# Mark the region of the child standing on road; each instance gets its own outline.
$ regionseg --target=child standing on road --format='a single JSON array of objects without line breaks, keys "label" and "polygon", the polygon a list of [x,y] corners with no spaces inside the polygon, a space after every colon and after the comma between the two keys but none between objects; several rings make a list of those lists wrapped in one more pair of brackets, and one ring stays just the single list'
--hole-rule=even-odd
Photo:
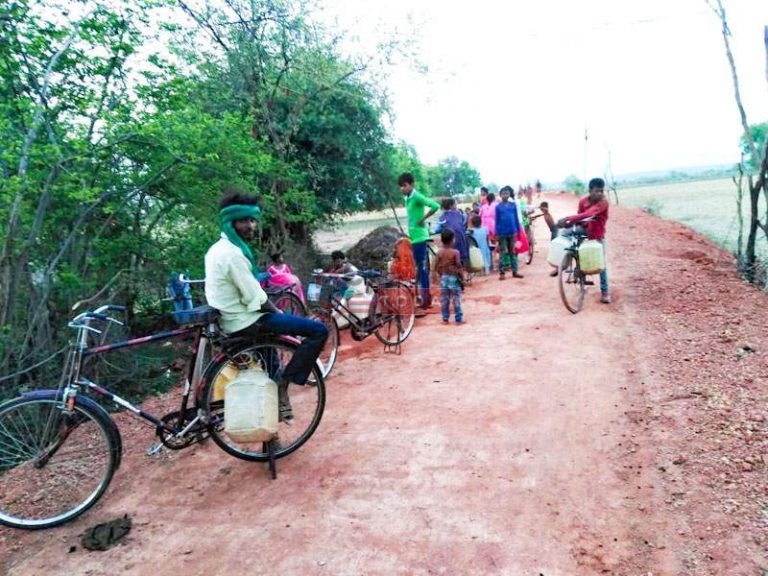
[{"label": "child standing on road", "polygon": [[534,218],[543,217],[545,222],[549,229],[551,235],[551,239],[555,239],[558,235],[558,228],[556,223],[554,219],[549,210],[549,206],[548,202],[544,201],[540,203],[539,208],[542,213],[533,217]]},{"label": "child standing on road", "polygon": [[287,286],[291,286],[291,290],[304,302],[304,295],[301,281],[292,271],[290,267],[284,260],[282,253],[277,252],[271,256],[272,264],[267,271],[271,276],[267,284],[279,287]]},{"label": "child standing on road", "polygon": [[483,258],[484,274],[488,275],[490,270],[492,269],[491,254],[489,243],[489,233],[488,229],[482,226],[481,217],[477,214],[473,214],[470,219],[470,228],[468,232],[474,239],[481,252]]},{"label": "child standing on road", "polygon": [[444,228],[441,233],[442,248],[438,250],[436,261],[436,271],[440,277],[441,295],[441,311],[443,322],[448,324],[450,315],[450,304],[453,303],[456,324],[464,324],[461,302],[461,292],[463,288],[461,281],[463,270],[459,252],[453,247],[455,236],[454,232],[449,228]]},{"label": "child standing on road", "polygon": [[[542,201],[539,206],[541,213],[533,216],[531,216],[531,220],[535,220],[536,218],[543,217],[544,220],[550,231],[552,241],[558,236],[558,228],[554,219],[549,210],[549,205],[547,201]],[[558,269],[555,269],[550,272],[550,276],[554,277],[558,276]]]}]

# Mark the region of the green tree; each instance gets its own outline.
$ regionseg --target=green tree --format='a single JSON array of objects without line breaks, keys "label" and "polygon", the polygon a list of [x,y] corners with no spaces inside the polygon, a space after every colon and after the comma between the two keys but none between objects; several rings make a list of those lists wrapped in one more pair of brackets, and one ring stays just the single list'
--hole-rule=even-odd
[{"label": "green tree", "polygon": [[757,154],[757,158],[753,157],[749,143],[743,134],[740,139],[740,146],[746,163],[753,171],[758,171],[765,155],[766,147],[768,143],[768,122],[750,125],[749,130],[755,146],[755,150]]},{"label": "green tree", "polygon": [[442,181],[442,189],[449,195],[456,195],[468,193],[481,185],[481,180],[479,172],[467,162],[454,156],[441,160],[438,164]]},{"label": "green tree", "polygon": [[566,189],[578,195],[585,193],[585,186],[584,182],[574,175],[569,175],[564,181],[564,185]]}]

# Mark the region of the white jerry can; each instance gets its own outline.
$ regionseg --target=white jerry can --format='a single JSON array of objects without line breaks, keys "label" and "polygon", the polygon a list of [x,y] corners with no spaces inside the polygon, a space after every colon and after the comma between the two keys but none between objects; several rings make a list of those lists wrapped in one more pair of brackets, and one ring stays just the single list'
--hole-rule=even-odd
[{"label": "white jerry can", "polygon": [[605,268],[603,246],[598,240],[586,240],[579,247],[579,264],[581,269],[584,274],[596,274]]},{"label": "white jerry can", "polygon": [[225,386],[224,422],[225,431],[232,439],[238,442],[265,442],[271,440],[277,434],[279,418],[278,407],[278,395],[277,386],[264,371],[258,368],[250,368],[240,371],[236,377]]},{"label": "white jerry can", "polygon": [[351,312],[360,319],[366,319],[369,315],[371,303],[373,299],[373,292],[365,292],[363,293],[357,293],[352,295],[349,299],[347,305]]},{"label": "white jerry can", "polygon": [[476,246],[470,246],[469,251],[469,269],[473,272],[479,272],[484,270],[484,263],[482,253],[480,249]]},{"label": "white jerry can", "polygon": [[547,261],[552,267],[559,267],[562,263],[567,248],[571,246],[573,242],[572,238],[567,236],[558,236],[550,242]]}]

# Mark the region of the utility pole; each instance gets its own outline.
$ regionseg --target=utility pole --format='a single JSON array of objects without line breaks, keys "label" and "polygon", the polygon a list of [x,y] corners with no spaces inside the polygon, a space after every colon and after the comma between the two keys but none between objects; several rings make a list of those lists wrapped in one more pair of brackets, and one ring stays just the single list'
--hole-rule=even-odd
[{"label": "utility pole", "polygon": [[588,164],[588,145],[589,141],[588,130],[585,126],[584,137],[584,146],[583,169],[583,182],[586,188],[588,180],[587,168]]}]

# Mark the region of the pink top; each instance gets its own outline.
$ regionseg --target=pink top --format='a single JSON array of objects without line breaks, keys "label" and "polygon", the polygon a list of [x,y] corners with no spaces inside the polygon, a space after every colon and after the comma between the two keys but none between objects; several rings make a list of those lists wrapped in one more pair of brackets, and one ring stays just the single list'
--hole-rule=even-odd
[{"label": "pink top", "polygon": [[488,229],[490,235],[495,235],[495,209],[498,202],[494,200],[493,204],[486,204],[481,206],[479,212],[482,224],[482,225]]},{"label": "pink top", "polygon": [[268,281],[269,284],[278,287],[294,285],[292,289],[303,302],[304,298],[304,295],[301,282],[298,277],[293,274],[291,269],[287,264],[283,263],[270,266],[267,271],[271,276]]}]

